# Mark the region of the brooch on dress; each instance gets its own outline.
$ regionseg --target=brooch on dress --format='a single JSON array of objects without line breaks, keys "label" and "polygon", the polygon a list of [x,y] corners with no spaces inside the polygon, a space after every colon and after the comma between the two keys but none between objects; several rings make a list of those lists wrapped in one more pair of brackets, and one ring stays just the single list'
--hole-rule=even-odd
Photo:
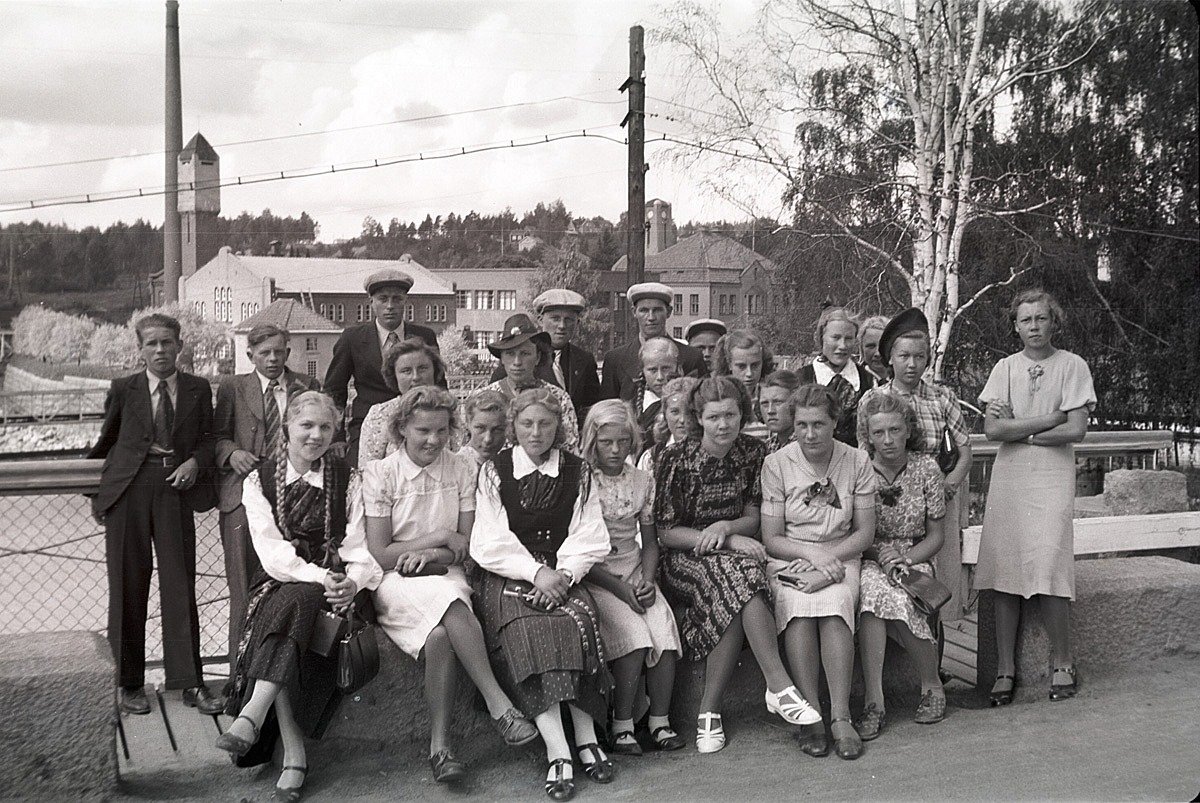
[{"label": "brooch on dress", "polygon": [[899,499],[903,494],[903,489],[901,485],[898,484],[894,485],[888,485],[880,486],[876,489],[881,501],[885,506],[893,507],[897,504]]},{"label": "brooch on dress", "polygon": [[1030,392],[1035,393],[1040,389],[1040,379],[1045,372],[1041,364],[1035,364],[1029,367],[1028,372],[1030,379]]},{"label": "brooch on dress", "polygon": [[807,506],[822,507],[826,506],[841,510],[841,502],[836,488],[828,477],[822,480],[812,483],[806,491],[803,502]]}]

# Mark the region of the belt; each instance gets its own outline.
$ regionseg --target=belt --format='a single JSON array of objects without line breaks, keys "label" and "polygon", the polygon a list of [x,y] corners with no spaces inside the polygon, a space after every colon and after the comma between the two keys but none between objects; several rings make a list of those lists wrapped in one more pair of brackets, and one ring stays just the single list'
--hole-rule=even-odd
[{"label": "belt", "polygon": [[161,466],[164,468],[171,469],[176,467],[175,458],[174,454],[163,455],[150,453],[146,457],[143,464],[148,465]]}]

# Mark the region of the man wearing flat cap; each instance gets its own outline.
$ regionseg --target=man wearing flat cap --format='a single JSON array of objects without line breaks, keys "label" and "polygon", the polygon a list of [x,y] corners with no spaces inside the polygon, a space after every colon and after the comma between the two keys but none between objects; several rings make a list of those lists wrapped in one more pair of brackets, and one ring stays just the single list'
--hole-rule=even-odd
[{"label": "man wearing flat cap", "polygon": [[[600,386],[598,369],[594,358],[590,352],[570,342],[578,327],[580,316],[586,305],[583,295],[567,289],[550,289],[537,296],[533,302],[533,308],[542,331],[549,335],[553,358],[537,366],[536,374],[539,378],[563,388],[570,396],[579,422],[585,420],[588,410],[599,400]],[[493,372],[491,379],[494,383],[507,375],[502,363]]]},{"label": "man wearing flat cap", "polygon": [[[639,354],[642,344],[649,338],[667,336],[666,327],[672,308],[673,288],[655,281],[629,286],[627,298],[638,327],[638,337],[625,345],[609,351],[605,356],[600,391],[601,399],[617,398],[627,401],[633,401],[637,390],[637,379],[642,374]],[[697,349],[681,343],[679,349],[680,368],[682,375],[697,377],[707,376],[708,370],[702,353]]]},{"label": "man wearing flat cap", "polygon": [[346,456],[351,465],[357,465],[358,438],[362,423],[372,405],[395,398],[396,394],[385,382],[382,374],[383,356],[388,347],[396,345],[408,338],[420,338],[436,351],[438,347],[435,333],[428,328],[404,321],[408,293],[413,284],[413,278],[404,272],[394,269],[384,269],[371,274],[363,284],[369,297],[373,321],[345,328],[336,343],[323,386],[339,407],[345,407],[348,396],[348,383],[353,380],[356,393],[345,435],[348,446]]},{"label": "man wearing flat cap", "polygon": [[699,350],[703,357],[710,374],[713,369],[713,361],[719,339],[728,332],[725,322],[718,319],[707,318],[694,320],[685,329],[684,338],[688,345]]}]

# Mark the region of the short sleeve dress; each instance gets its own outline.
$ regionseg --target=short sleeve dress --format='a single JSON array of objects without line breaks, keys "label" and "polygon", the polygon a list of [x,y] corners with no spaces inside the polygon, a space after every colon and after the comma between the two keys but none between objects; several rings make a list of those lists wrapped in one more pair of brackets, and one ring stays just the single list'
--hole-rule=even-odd
[{"label": "short sleeve dress", "polygon": [[[763,515],[785,519],[785,535],[792,540],[833,547],[850,535],[855,509],[874,506],[875,480],[870,460],[865,453],[836,440],[826,472],[818,472],[804,455],[800,443],[794,441],[766,458],[762,471]],[[845,571],[843,580],[810,594],[781,584],[776,577],[789,565],[789,561],[770,557],[767,567],[775,595],[775,613],[778,632],[783,632],[791,619],[802,618],[841,617],[853,633],[855,628],[859,591],[860,559],[843,560]]]},{"label": "short sleeve dress", "polygon": [[[1038,594],[1074,599],[1073,511],[1075,487],[1074,445],[1039,446],[1018,442],[1000,444],[990,481],[975,576],[975,586],[1029,598]],[[1009,403],[1017,419],[1082,408],[1094,409],[1096,396],[1090,371],[1082,357],[1060,349],[1039,363],[1021,352],[1002,359],[993,369],[979,400],[985,404],[999,401]]]},{"label": "short sleeve dress", "polygon": [[[946,511],[943,479],[934,459],[926,454],[910,453],[906,467],[891,485],[884,485],[883,478],[877,475],[875,547],[891,545],[905,551],[925,538],[926,518],[941,519]],[[861,571],[859,613],[870,612],[880,619],[903,622],[917,638],[936,642],[927,616],[919,613],[904,590],[890,583],[878,562],[864,559]],[[912,564],[911,569],[930,575],[936,574],[933,562]]]},{"label": "short sleeve dress", "polygon": [[[368,463],[363,476],[363,496],[366,516],[391,519],[392,543],[401,543],[426,535],[432,530],[458,530],[459,513],[475,510],[475,467],[473,462],[445,450],[428,466],[422,468],[413,462],[403,448],[382,459]],[[456,600],[471,607],[471,590],[462,565],[449,566],[446,575],[408,577],[388,570],[374,595],[379,625],[394,643],[414,659],[419,656],[431,631],[440,624],[447,610]]]},{"label": "short sleeve dress", "polygon": [[[740,518],[746,506],[761,504],[760,474],[766,446],[761,440],[740,433],[726,457],[718,458],[704,451],[701,438],[688,439],[665,448],[656,460],[655,522],[660,533],[671,527],[682,526],[702,529],[715,522]],[[702,660],[717,646],[724,631],[756,594],[770,595],[764,563],[746,555],[724,551],[696,557],[690,550],[663,548],[660,563],[660,582],[678,616],[685,657],[689,660]]]}]

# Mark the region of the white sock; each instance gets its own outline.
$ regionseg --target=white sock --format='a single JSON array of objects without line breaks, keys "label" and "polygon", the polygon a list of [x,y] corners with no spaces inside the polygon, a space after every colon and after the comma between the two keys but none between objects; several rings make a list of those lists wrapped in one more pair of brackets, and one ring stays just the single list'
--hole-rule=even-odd
[{"label": "white sock", "polygon": [[668,716],[658,716],[650,715],[648,718],[648,726],[651,732],[652,733],[661,727],[665,727],[671,729],[669,718]]},{"label": "white sock", "polygon": [[612,721],[612,725],[611,729],[613,734],[626,733],[633,733],[634,729],[634,721],[631,719],[623,720],[614,718]]}]

